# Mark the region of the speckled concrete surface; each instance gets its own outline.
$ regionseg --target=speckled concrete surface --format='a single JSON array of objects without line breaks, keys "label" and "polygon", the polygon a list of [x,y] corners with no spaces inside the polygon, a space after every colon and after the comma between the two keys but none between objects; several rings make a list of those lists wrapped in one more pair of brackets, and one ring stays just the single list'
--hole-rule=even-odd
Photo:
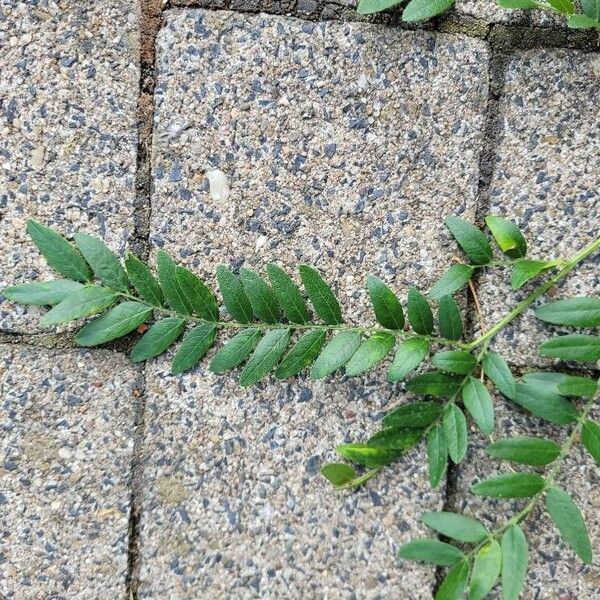
[{"label": "speckled concrete surface", "polygon": [[452,11],[459,16],[466,16],[476,18],[492,24],[517,24],[533,26],[550,27],[566,27],[565,21],[564,17],[544,11],[532,10],[515,10],[505,9],[497,5],[496,0],[456,0],[455,7]]},{"label": "speckled concrete surface", "polygon": [[[133,228],[134,181],[137,149],[136,114],[138,79],[138,2],[111,0],[101,3],[85,0],[55,2],[3,0],[0,5],[0,143],[0,289],[15,282],[48,279],[52,274],[24,231],[27,218],[34,217],[68,235],[80,229],[101,235],[116,250],[123,251]],[[37,330],[38,310],[0,301],[0,328],[10,331]]]},{"label": "speckled concrete surface", "polygon": [[[519,53],[510,61],[499,115],[502,131],[498,144],[490,190],[490,212],[515,219],[527,236],[532,258],[570,257],[597,236],[600,219],[600,187],[598,113],[597,99],[600,93],[600,55],[566,50],[537,50]],[[494,346],[516,364],[543,364],[537,353],[538,344],[558,329],[539,324],[530,310],[499,336]],[[493,323],[515,304],[508,283],[510,275],[507,271],[483,276],[479,291],[487,323]],[[581,266],[548,296],[553,300],[569,296],[600,293],[600,257],[596,255]],[[516,297],[523,297],[532,286],[526,286]]]},{"label": "speckled concrete surface", "polygon": [[129,484],[133,442],[133,393],[136,371],[125,358],[107,351],[58,351],[14,345],[0,345],[0,480],[0,595],[3,599],[90,598],[123,598],[127,567],[128,529],[130,494]]}]

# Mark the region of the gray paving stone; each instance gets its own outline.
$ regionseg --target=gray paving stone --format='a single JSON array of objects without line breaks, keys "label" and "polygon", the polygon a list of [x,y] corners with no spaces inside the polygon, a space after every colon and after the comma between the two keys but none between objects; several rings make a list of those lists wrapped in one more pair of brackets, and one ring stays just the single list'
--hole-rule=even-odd
[{"label": "gray paving stone", "polygon": [[[138,80],[138,3],[133,0],[101,2],[31,2],[4,0],[0,5],[0,72],[0,98],[0,158],[0,289],[17,282],[49,279],[51,273],[25,233],[26,218],[35,217],[69,235],[79,229],[100,235],[115,249],[123,251],[133,228],[134,181],[136,158],[136,109]],[[12,331],[35,331],[39,309],[28,309],[0,300],[0,328]]]},{"label": "gray paving stone", "polygon": [[[403,295],[414,281],[426,288],[441,271],[452,251],[440,220],[453,212],[473,217],[487,83],[485,43],[449,36],[343,23],[312,24],[293,19],[187,10],[168,13],[158,40],[155,182],[151,240],[212,282],[217,263],[247,264],[260,270],[274,260],[291,270],[302,261],[318,266],[335,284],[349,322],[363,321],[369,315],[362,286],[369,270],[392,282]],[[375,429],[383,410],[398,400],[398,388],[384,383],[383,371],[357,380],[325,383],[269,381],[254,389],[242,390],[231,376],[213,376],[202,366],[182,378],[171,378],[165,360],[148,367],[148,422],[141,546],[141,598],[256,597],[374,598],[382,596],[430,598],[434,570],[417,564],[400,565],[394,557],[398,545],[423,531],[415,519],[424,510],[442,505],[440,494],[429,491],[422,447],[363,491],[335,495],[317,471],[339,442],[360,439]],[[228,179],[230,194],[214,186],[222,172]]]},{"label": "gray paving stone", "polygon": [[107,351],[58,351],[13,345],[1,345],[0,351],[0,450],[2,455],[0,501],[0,596],[6,599],[79,598],[119,598],[125,595],[130,495],[129,483],[133,444],[133,391],[137,372],[125,358]]},{"label": "gray paving stone", "polygon": [[[500,107],[500,122],[502,127],[490,190],[490,212],[516,220],[528,239],[532,258],[569,257],[597,237],[600,220],[600,171],[597,166],[600,141],[597,124],[597,98],[600,91],[600,56],[568,50],[538,50],[518,53],[509,64],[504,95]],[[538,323],[530,310],[499,336],[494,346],[515,364],[545,364],[537,355],[538,344],[558,330]],[[507,272],[482,277],[480,292],[486,322],[492,324],[514,305],[514,296],[506,282],[511,278]],[[600,256],[596,255],[578,268],[547,298],[552,299],[586,294],[597,295],[600,291]],[[522,298],[534,285],[528,285],[515,298]]]},{"label": "gray paving stone", "polygon": [[456,0],[454,11],[458,16],[466,16],[480,19],[488,23],[499,24],[518,24],[548,27],[565,27],[565,19],[560,16],[551,14],[545,11],[531,10],[513,10],[505,9],[497,5],[494,0]]}]

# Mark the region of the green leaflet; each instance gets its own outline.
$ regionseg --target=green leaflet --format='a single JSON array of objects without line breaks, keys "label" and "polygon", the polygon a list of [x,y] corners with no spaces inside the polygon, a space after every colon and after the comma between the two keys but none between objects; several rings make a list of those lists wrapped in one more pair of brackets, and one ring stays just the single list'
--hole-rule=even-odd
[{"label": "green leaflet", "polygon": [[185,327],[186,323],[185,319],[174,317],[167,317],[156,322],[150,328],[141,338],[133,348],[130,357],[133,362],[141,362],[159,355],[172,345],[179,337]]},{"label": "green leaflet", "polygon": [[299,268],[300,277],[316,312],[319,317],[328,325],[338,325],[342,323],[341,309],[335,296],[330,288],[315,269],[306,265],[301,265]]},{"label": "green leaflet", "polygon": [[278,323],[280,319],[279,309],[276,297],[274,293],[265,281],[255,273],[243,267],[240,271],[240,276],[244,290],[250,302],[253,311],[257,318],[261,321],[272,324]]},{"label": "green leaflet", "polygon": [[420,441],[422,434],[422,430],[418,429],[410,429],[402,427],[388,427],[377,432],[367,440],[367,445],[371,447],[386,449],[407,451]]},{"label": "green leaflet", "polygon": [[275,377],[279,379],[285,379],[294,376],[313,362],[319,354],[325,342],[327,335],[327,331],[320,329],[315,329],[304,334],[282,360],[275,372]]},{"label": "green leaflet", "polygon": [[207,352],[215,341],[217,330],[216,324],[206,323],[196,326],[186,333],[174,357],[171,370],[172,374],[176,375],[193,368]]},{"label": "green leaflet", "polygon": [[108,287],[120,292],[128,292],[129,288],[129,281],[127,275],[118,258],[100,239],[85,234],[77,233],[74,237],[77,246],[98,279]]},{"label": "green leaflet", "polygon": [[488,534],[487,529],[477,520],[458,514],[450,512],[441,511],[424,513],[421,517],[421,521],[431,528],[447,537],[463,542],[470,543],[477,543],[482,541]]},{"label": "green leaflet", "polygon": [[454,546],[434,539],[417,539],[409,542],[401,547],[398,553],[398,557],[402,559],[421,561],[441,566],[453,566],[464,558],[462,552]]},{"label": "green leaflet", "polygon": [[405,321],[403,310],[399,300],[389,287],[381,280],[373,276],[369,276],[367,280],[367,286],[373,306],[377,321],[384,327],[393,330],[403,330]]},{"label": "green leaflet", "polygon": [[513,525],[504,533],[501,541],[502,561],[501,577],[502,585],[502,596],[503,600],[518,600],[523,589],[525,581],[528,565],[528,545],[524,534],[521,528],[517,525]]},{"label": "green leaflet", "polygon": [[380,332],[374,334],[362,343],[348,362],[345,369],[348,376],[356,376],[369,370],[379,363],[389,352],[395,344],[395,337],[391,334]]},{"label": "green leaflet", "polygon": [[587,420],[583,425],[582,430],[582,441],[585,447],[597,463],[600,465],[600,425],[592,421]]},{"label": "green leaflet", "polygon": [[585,397],[593,397],[598,391],[598,381],[590,378],[578,376],[571,376],[567,375],[557,386],[559,394],[568,396]]},{"label": "green leaflet", "polygon": [[273,292],[275,294],[277,301],[282,308],[291,323],[304,324],[308,322],[308,311],[299,289],[288,274],[275,264],[271,264],[267,266],[267,271]]},{"label": "green leaflet", "polygon": [[475,555],[471,576],[469,590],[469,600],[483,600],[491,590],[496,582],[500,574],[502,559],[501,547],[495,539],[493,539],[480,549]]},{"label": "green leaflet", "polygon": [[462,399],[465,407],[481,431],[486,434],[491,434],[494,429],[494,409],[492,399],[486,387],[478,380],[473,377],[469,377],[462,389]]},{"label": "green leaflet", "polygon": [[337,446],[336,450],[343,458],[367,467],[374,468],[388,465],[402,455],[402,450],[379,448],[361,443],[352,443],[350,444],[344,444]]},{"label": "green leaflet", "polygon": [[356,478],[356,471],[348,465],[344,463],[330,463],[324,465],[321,469],[322,475],[333,484],[334,487],[342,487],[352,481]]},{"label": "green leaflet", "polygon": [[429,292],[429,297],[437,301],[444,296],[450,296],[462,288],[467,283],[474,273],[474,267],[464,264],[455,264],[450,267],[434,285]]},{"label": "green leaflet", "polygon": [[388,371],[388,380],[392,382],[400,380],[406,375],[418,367],[428,354],[430,346],[429,341],[421,338],[413,338],[402,342],[399,345],[392,363]]},{"label": "green leaflet", "polygon": [[560,265],[560,261],[543,261],[535,260],[519,259],[513,263],[511,281],[512,290],[518,290],[526,283],[543,272]]},{"label": "green leaflet", "polygon": [[431,371],[421,375],[415,376],[406,383],[407,390],[417,394],[439,397],[449,397],[456,393],[460,388],[461,380],[455,377],[439,372]]},{"label": "green leaflet", "polygon": [[323,379],[347,363],[361,344],[361,337],[359,333],[351,331],[345,331],[335,335],[323,349],[311,368],[310,375],[311,379]]},{"label": "green leaflet", "polygon": [[402,20],[406,22],[412,22],[425,21],[446,11],[454,4],[454,0],[410,0],[402,14]]},{"label": "green leaflet", "polygon": [[539,349],[540,354],[545,357],[554,358],[571,361],[594,362],[600,360],[600,337],[596,336],[580,334],[574,334],[556,337],[542,344]]},{"label": "green leaflet", "polygon": [[560,454],[560,447],[554,442],[550,440],[542,438],[526,436],[502,439],[490,444],[486,448],[486,453],[493,458],[508,460],[523,464],[535,466],[541,466],[549,464],[555,460]]},{"label": "green leaflet", "polygon": [[449,572],[441,584],[435,596],[435,600],[461,600],[467,585],[467,581],[469,576],[469,564],[465,561],[459,561]]},{"label": "green leaflet", "polygon": [[413,427],[415,428],[426,427],[436,421],[442,415],[442,405],[435,402],[427,401],[423,402],[411,403],[398,407],[382,419],[382,424],[386,427]]},{"label": "green leaflet", "polygon": [[402,0],[359,0],[357,11],[360,14],[364,15],[376,13],[381,12],[402,2]]},{"label": "green leaflet", "polygon": [[145,304],[133,301],[127,301],[118,305],[103,315],[87,324],[79,331],[75,337],[75,341],[78,345],[86,347],[96,346],[120,338],[134,330],[140,325],[145,322],[151,317],[153,309]]},{"label": "green leaflet", "polygon": [[534,0],[496,0],[497,4],[503,8],[512,9],[533,9],[537,7],[537,2]]},{"label": "green leaflet", "polygon": [[483,358],[482,364],[485,375],[491,380],[499,391],[508,398],[514,398],[516,391],[516,386],[514,378],[505,360],[497,352],[488,351]]},{"label": "green leaflet", "polygon": [[568,16],[567,23],[570,28],[585,29],[595,28],[600,29],[600,20],[591,18],[586,15],[578,14]]},{"label": "green leaflet", "polygon": [[434,425],[427,434],[427,450],[429,477],[431,485],[434,489],[438,486],[446,469],[448,453],[447,446],[442,426],[440,425]]},{"label": "green leaflet", "polygon": [[545,482],[544,478],[537,474],[533,473],[507,473],[490,478],[471,486],[471,492],[477,495],[501,498],[519,498],[530,497],[540,492],[544,488]]},{"label": "green leaflet", "polygon": [[476,358],[471,354],[464,351],[452,350],[450,351],[440,351],[433,356],[431,361],[434,366],[439,369],[447,372],[465,375],[472,372],[477,364]]},{"label": "green leaflet", "polygon": [[452,216],[445,219],[445,224],[461,248],[474,264],[479,265],[484,265],[491,261],[493,256],[491,247],[486,237],[481,230],[470,223],[457,217]]},{"label": "green leaflet", "polygon": [[16,285],[3,290],[2,295],[9,300],[23,304],[41,306],[58,304],[69,295],[81,289],[84,285],[76,281],[60,279],[50,281]]},{"label": "green leaflet", "polygon": [[228,341],[217,353],[213,358],[209,366],[209,370],[214,373],[223,373],[243,363],[257,345],[261,337],[261,330],[249,328],[241,331]]},{"label": "green leaflet", "polygon": [[129,280],[142,299],[155,306],[164,306],[164,297],[160,285],[147,266],[132,253],[128,253],[125,260],[125,266]]},{"label": "green leaflet", "polygon": [[177,266],[170,256],[162,250],[159,250],[157,254],[157,269],[159,282],[165,298],[170,307],[179,313],[186,315],[192,315],[192,308],[183,292],[178,284],[176,275],[177,271]]},{"label": "green leaflet", "polygon": [[192,313],[208,321],[217,321],[219,317],[219,312],[215,297],[212,292],[204,283],[204,282],[193,273],[184,267],[177,266],[175,270],[175,282],[186,304],[191,307]]},{"label": "green leaflet", "polygon": [[529,385],[550,393],[567,396],[592,396],[596,391],[597,384],[595,380],[589,378],[577,376],[571,376],[563,373],[555,372],[531,372],[526,374],[522,378],[522,382]]},{"label": "green leaflet", "polygon": [[516,390],[515,397],[511,400],[518,404],[537,416],[556,424],[561,425],[567,424],[576,420],[579,414],[577,410],[569,401],[562,397],[543,390],[538,387],[524,383],[516,384]]},{"label": "green leaflet", "polygon": [[216,275],[219,287],[225,306],[232,318],[241,323],[248,323],[252,321],[253,317],[253,311],[249,300],[239,279],[228,269],[221,265],[217,267]]},{"label": "green leaflet", "polygon": [[92,273],[88,265],[78,250],[63,237],[50,228],[43,225],[33,219],[29,219],[27,223],[27,232],[46,260],[51,267],[66,278],[85,283],[91,281],[92,277]]},{"label": "green leaflet", "polygon": [[600,0],[580,0],[582,10],[585,16],[596,21],[600,21]]},{"label": "green leaflet", "polygon": [[571,0],[547,0],[548,4],[560,13],[564,15],[571,15],[575,10],[575,6]]},{"label": "green leaflet", "polygon": [[556,526],[559,530],[563,538],[571,547],[583,562],[587,564],[592,564],[592,549],[584,520],[577,506],[568,493],[558,487],[552,486],[547,490],[545,502],[547,510]]},{"label": "green leaflet", "polygon": [[446,409],[444,414],[442,423],[447,446],[450,457],[455,464],[461,463],[466,453],[468,441],[468,436],[466,419],[461,409],[454,404],[450,404]]},{"label": "green leaflet", "polygon": [[421,335],[428,335],[432,333],[433,329],[433,315],[430,307],[426,299],[415,287],[409,289],[408,296],[408,305],[407,309],[409,322],[414,331]]},{"label": "green leaflet", "polygon": [[535,316],[539,319],[554,324],[581,327],[595,327],[600,326],[600,298],[584,297],[576,297],[565,299],[542,305],[535,310]]},{"label": "green leaflet", "polygon": [[463,334],[463,324],[459,308],[455,300],[450,296],[442,296],[438,303],[438,323],[441,335],[445,338],[451,340],[460,340]]},{"label": "green leaflet", "polygon": [[66,298],[56,305],[40,319],[40,324],[44,326],[49,326],[71,321],[81,318],[91,316],[97,314],[115,303],[118,298],[118,294],[111,290],[103,287],[90,285],[82,288],[65,297]]},{"label": "green leaflet", "polygon": [[240,376],[240,386],[247,387],[256,383],[272,369],[282,356],[289,342],[291,332],[287,329],[274,329],[267,332],[259,342],[243,370]]},{"label": "green leaflet", "polygon": [[523,258],[526,254],[527,246],[525,239],[521,232],[514,222],[500,217],[490,215],[485,217],[485,221],[500,249],[508,256],[513,259]]}]

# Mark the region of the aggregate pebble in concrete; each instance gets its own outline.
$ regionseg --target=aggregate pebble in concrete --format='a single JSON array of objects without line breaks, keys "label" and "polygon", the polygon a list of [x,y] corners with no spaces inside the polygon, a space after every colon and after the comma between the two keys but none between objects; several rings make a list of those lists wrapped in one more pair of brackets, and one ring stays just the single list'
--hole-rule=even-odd
[{"label": "aggregate pebble in concrete", "polygon": [[555,27],[566,28],[566,23],[564,17],[540,10],[514,10],[502,8],[493,0],[456,0],[455,7],[452,11],[460,16],[465,16],[480,19],[491,24],[516,24],[546,27]]},{"label": "aggregate pebble in concrete", "polygon": [[[0,98],[0,157],[0,289],[14,283],[48,279],[54,276],[25,233],[26,219],[33,217],[70,235],[78,230],[101,235],[116,251],[123,251],[133,228],[134,182],[137,144],[136,111],[138,80],[138,3],[133,0],[122,1],[32,2],[6,0],[0,4]],[[40,311],[3,301],[0,296],[0,328],[12,331],[34,331]]]},{"label": "aggregate pebble in concrete", "polygon": [[[318,266],[335,285],[349,322],[370,318],[362,288],[369,270],[388,280],[404,295],[410,282],[426,288],[441,271],[453,251],[440,219],[454,212],[473,218],[486,91],[487,46],[479,41],[355,24],[315,24],[284,18],[184,11],[167,13],[167,25],[159,34],[155,174],[151,240],[212,282],[216,264],[223,262],[238,267],[244,260],[261,271],[274,260],[291,270],[302,261]],[[248,598],[404,597],[431,598],[434,570],[419,564],[400,565],[394,555],[400,544],[425,532],[416,520],[422,511],[441,506],[442,495],[429,489],[422,446],[360,492],[335,494],[318,472],[323,461],[334,459],[333,448],[344,441],[365,439],[398,396],[396,387],[385,384],[384,370],[349,382],[268,382],[247,391],[229,376],[213,376],[202,366],[190,375],[172,379],[165,360],[148,367],[148,410],[141,546],[141,598],[231,597]],[[201,171],[205,166],[214,185],[218,170],[228,175],[230,194],[211,186]]]},{"label": "aggregate pebble in concrete", "polygon": [[[533,50],[517,54],[509,63],[504,94],[500,104],[499,122],[501,130],[490,188],[490,213],[505,216],[518,222],[528,240],[531,258],[568,258],[597,237],[600,220],[600,171],[599,167],[600,137],[598,130],[598,99],[600,92],[600,56],[567,50]],[[531,310],[500,334],[494,346],[515,364],[544,364],[536,352],[539,343],[559,330],[539,323]],[[481,277],[480,294],[486,322],[492,324],[513,307],[515,300],[525,296],[536,284],[528,285],[514,296],[509,287],[510,274],[506,270]],[[547,300],[579,295],[598,295],[600,291],[600,255],[596,253],[567,278],[561,286],[547,295]]]},{"label": "aggregate pebble in concrete", "polygon": [[130,496],[129,485],[133,443],[134,386],[136,371],[125,358],[107,351],[55,351],[15,345],[0,345],[0,451],[2,458],[0,500],[0,597],[5,599],[80,598],[120,598],[125,594]]}]

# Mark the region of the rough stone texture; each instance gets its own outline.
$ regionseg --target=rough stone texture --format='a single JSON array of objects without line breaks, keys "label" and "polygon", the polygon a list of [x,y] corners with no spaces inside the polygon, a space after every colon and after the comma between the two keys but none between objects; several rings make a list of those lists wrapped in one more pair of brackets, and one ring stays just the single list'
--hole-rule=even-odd
[{"label": "rough stone texture", "polygon": [[[600,572],[597,558],[600,551],[600,476],[597,465],[581,444],[576,444],[572,449],[556,482],[561,487],[569,492],[579,507],[586,522],[595,558],[593,565],[585,565],[563,541],[541,502],[522,526],[527,537],[530,550],[529,570],[524,597],[545,600],[575,600],[597,598],[600,581]],[[468,492],[471,485],[486,478],[507,472],[509,467],[516,471],[544,473],[544,468],[530,467],[489,458],[483,450],[490,440],[477,431],[472,424],[469,452],[458,470],[455,495],[450,499],[451,510],[479,519],[491,529],[502,525],[527,504],[527,499],[501,500],[476,496]],[[550,438],[562,445],[571,428],[554,426],[525,413],[517,406],[496,395],[494,399],[497,417],[495,439],[525,435],[532,435]],[[600,416],[600,409],[589,415],[597,421]],[[501,597],[497,589],[490,597],[496,599]]]},{"label": "rough stone texture", "polygon": [[[452,251],[439,220],[453,212],[473,217],[487,78],[485,44],[456,37],[398,31],[357,24],[312,24],[292,19],[194,11],[167,12],[167,22],[159,37],[154,197],[151,240],[212,281],[216,263],[247,264],[260,270],[274,259],[291,270],[302,261],[319,266],[335,284],[350,322],[367,316],[363,278],[370,270],[393,282],[402,293],[416,280],[426,288],[440,272]],[[169,377],[167,362],[148,367],[148,422],[141,544],[142,560],[140,595],[144,598],[220,596],[294,598],[300,593],[313,597],[376,598],[384,596],[430,598],[434,570],[414,563],[399,565],[393,555],[399,544],[423,532],[415,520],[422,510],[440,505],[441,497],[428,488],[423,447],[356,494],[334,494],[317,472],[339,442],[363,439],[396,398],[396,387],[384,384],[383,373],[343,383],[272,382],[244,391],[230,377],[212,376],[202,367],[182,378]],[[214,198],[202,170],[226,172],[232,189],[228,200]]]},{"label": "rough stone texture", "polygon": [[[600,56],[568,50],[539,50],[519,53],[509,62],[503,98],[500,103],[499,123],[501,127],[490,190],[490,213],[515,219],[524,231],[534,258],[569,257],[597,237],[600,220],[600,171],[597,166],[600,146],[597,123],[597,99],[600,93]],[[537,354],[538,344],[558,330],[537,322],[531,309],[499,336],[495,345],[510,361],[520,364],[544,364]],[[514,306],[514,296],[508,284],[511,275],[507,271],[481,277],[480,294],[486,322],[493,323]],[[548,296],[548,300],[577,295],[597,295],[600,291],[599,256],[584,263]],[[536,283],[524,287],[515,297],[522,298]]]},{"label": "rough stone texture", "polygon": [[0,597],[5,599],[80,598],[121,598],[124,594],[127,565],[127,540],[130,492],[129,484],[133,442],[133,390],[136,372],[126,359],[107,351],[55,351],[3,344],[0,348],[0,480]]},{"label": "rough stone texture", "polygon": [[[68,235],[79,229],[101,235],[115,250],[123,251],[133,227],[134,177],[136,161],[136,109],[139,74],[138,61],[137,2],[112,0],[100,3],[89,0],[74,2],[29,2],[5,0],[0,4],[0,99],[0,249],[0,289],[17,282],[48,279],[53,275],[25,233],[26,218],[34,217]],[[37,330],[38,309],[29,309],[3,301],[0,305],[0,328],[13,331]]]},{"label": "rough stone texture", "polygon": [[555,15],[545,11],[535,10],[513,10],[502,8],[493,0],[456,0],[455,8],[453,10],[458,16],[468,16],[483,20],[488,23],[517,24],[547,27],[558,27],[562,28],[566,27],[565,18],[559,15]]}]

